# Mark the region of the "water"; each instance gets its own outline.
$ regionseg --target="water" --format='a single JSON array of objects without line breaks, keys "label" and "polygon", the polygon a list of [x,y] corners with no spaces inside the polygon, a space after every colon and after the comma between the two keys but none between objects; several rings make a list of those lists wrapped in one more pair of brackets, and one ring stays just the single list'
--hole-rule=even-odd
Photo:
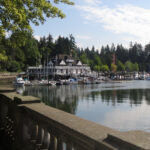
[{"label": "water", "polygon": [[76,85],[58,86],[54,87],[50,86],[33,86],[25,87],[24,91],[24,95],[31,95],[39,97],[43,100],[42,101],[48,105],[70,113],[75,114],[75,115],[98,123],[107,126],[121,131],[138,130],[142,130],[150,132],[150,81],[124,81],[126,82],[114,83],[104,83],[97,85]]}]

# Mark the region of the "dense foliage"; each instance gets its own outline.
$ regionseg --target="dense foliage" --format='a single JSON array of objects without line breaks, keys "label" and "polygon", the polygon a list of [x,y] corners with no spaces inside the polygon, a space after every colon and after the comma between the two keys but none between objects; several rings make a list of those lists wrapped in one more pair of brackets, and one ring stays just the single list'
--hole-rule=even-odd
[{"label": "dense foliage", "polygon": [[57,17],[64,18],[65,16],[65,15],[57,6],[56,8],[56,4],[63,3],[72,5],[73,3],[68,0],[51,0],[53,1],[45,0],[1,0],[0,3],[0,37],[6,33],[4,32],[8,32],[10,31],[12,32],[17,30],[20,31],[31,31],[32,29],[30,23],[32,23],[36,25],[39,25],[39,23],[44,23],[45,19],[45,17],[52,17],[50,18]]},{"label": "dense foliage", "polygon": [[[43,37],[38,41],[34,38],[32,34],[27,31],[24,36],[25,40],[23,45],[18,43],[14,38],[19,33],[16,31],[8,38],[3,37],[0,43],[0,71],[25,71],[28,66],[36,66],[42,64],[42,65],[46,64],[49,60],[59,54],[65,54],[72,55],[74,58],[79,59],[84,63],[90,65],[91,69],[99,72],[100,71],[145,71],[150,72],[150,44],[148,44],[143,48],[141,44],[136,43],[134,44],[130,43],[130,48],[126,48],[121,45],[114,46],[113,43],[112,46],[106,45],[108,46],[102,46],[101,50],[99,51],[94,48],[94,45],[91,49],[87,48],[83,49],[76,46],[75,38],[71,35],[68,37],[62,37],[60,36],[54,41],[52,36],[50,35],[47,37]],[[112,59],[115,57],[115,60]]]}]

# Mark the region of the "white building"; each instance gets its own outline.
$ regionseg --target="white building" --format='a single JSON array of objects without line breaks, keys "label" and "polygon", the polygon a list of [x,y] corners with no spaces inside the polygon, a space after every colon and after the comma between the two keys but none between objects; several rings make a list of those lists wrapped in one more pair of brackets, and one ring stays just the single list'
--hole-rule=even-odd
[{"label": "white building", "polygon": [[30,76],[34,76],[39,77],[52,75],[67,76],[75,76],[86,75],[91,74],[91,70],[89,66],[86,65],[88,64],[81,64],[83,63],[79,60],[76,60],[71,57],[67,55],[60,55],[55,58],[50,60],[46,66],[41,66],[41,65],[37,67],[28,67],[27,70],[27,74]]}]

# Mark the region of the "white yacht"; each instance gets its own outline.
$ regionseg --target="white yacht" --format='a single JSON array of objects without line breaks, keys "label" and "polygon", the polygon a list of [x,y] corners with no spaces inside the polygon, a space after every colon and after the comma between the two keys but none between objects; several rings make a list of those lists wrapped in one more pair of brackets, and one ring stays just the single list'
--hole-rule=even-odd
[{"label": "white yacht", "polygon": [[13,82],[14,86],[24,86],[25,82],[22,77],[16,77],[16,78]]}]

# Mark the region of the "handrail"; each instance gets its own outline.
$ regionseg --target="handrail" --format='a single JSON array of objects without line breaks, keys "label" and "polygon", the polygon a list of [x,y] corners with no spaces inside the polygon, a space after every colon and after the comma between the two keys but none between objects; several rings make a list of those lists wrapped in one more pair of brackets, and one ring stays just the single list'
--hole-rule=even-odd
[{"label": "handrail", "polygon": [[[46,105],[40,101],[40,99],[35,97],[29,96],[22,96],[14,92],[6,92],[0,94],[0,132],[4,132],[9,138],[7,138],[12,145],[12,149],[17,150],[114,150],[121,149],[119,143],[121,140],[122,145],[127,146],[127,150],[135,150],[133,149],[139,150],[146,149],[145,147],[150,145],[144,145],[143,148],[141,143],[134,144],[134,141],[127,141],[127,139],[120,140],[119,136],[126,137],[130,138],[128,133],[126,136],[123,133],[90,121],[83,119],[73,115],[51,107]],[[144,142],[150,138],[150,136],[147,132],[146,137],[142,137],[144,140]],[[132,136],[135,134],[133,132]]]}]

